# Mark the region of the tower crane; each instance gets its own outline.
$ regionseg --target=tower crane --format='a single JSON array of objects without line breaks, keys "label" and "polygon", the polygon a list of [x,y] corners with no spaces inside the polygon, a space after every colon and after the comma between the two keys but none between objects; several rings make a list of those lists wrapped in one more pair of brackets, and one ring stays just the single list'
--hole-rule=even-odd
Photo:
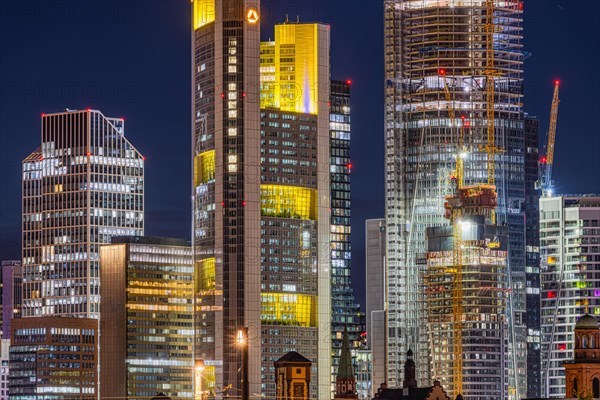
[{"label": "tower crane", "polygon": [[547,146],[546,155],[541,157],[539,162],[540,170],[540,179],[538,182],[538,186],[542,191],[542,197],[549,197],[553,195],[552,169],[554,160],[555,144],[557,127],[558,111],[560,101],[559,96],[559,91],[560,81],[556,80],[551,108],[550,121]]},{"label": "tower crane", "polygon": [[[462,367],[462,334],[463,326],[462,322],[463,310],[462,265],[462,246],[463,248],[462,237],[461,220],[463,215],[463,211],[461,207],[452,207],[449,216],[450,222],[452,226],[453,246],[453,257],[452,267],[448,270],[452,275],[452,304],[453,326],[453,351],[454,367],[453,382],[454,394],[462,394],[462,384],[463,380]],[[464,140],[464,132],[466,124],[464,116],[461,116],[461,122],[457,144],[456,165],[452,178],[455,183],[455,196],[457,196],[464,183],[464,159],[466,155]],[[442,69],[438,73],[444,77],[444,92],[451,126],[455,125],[456,113],[449,85],[446,80],[446,71]]]}]

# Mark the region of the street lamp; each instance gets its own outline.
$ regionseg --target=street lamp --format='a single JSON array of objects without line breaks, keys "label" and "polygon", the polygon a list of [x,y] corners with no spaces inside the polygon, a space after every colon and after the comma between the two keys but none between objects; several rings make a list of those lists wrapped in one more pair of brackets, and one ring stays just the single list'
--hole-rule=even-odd
[{"label": "street lamp", "polygon": [[248,327],[243,327],[237,330],[235,343],[241,348],[242,352],[242,363],[241,392],[241,400],[249,400],[248,363]]},{"label": "street lamp", "polygon": [[203,398],[202,385],[202,373],[205,367],[204,366],[204,362],[200,360],[196,362],[195,369],[195,394],[194,399],[197,400],[202,400]]}]

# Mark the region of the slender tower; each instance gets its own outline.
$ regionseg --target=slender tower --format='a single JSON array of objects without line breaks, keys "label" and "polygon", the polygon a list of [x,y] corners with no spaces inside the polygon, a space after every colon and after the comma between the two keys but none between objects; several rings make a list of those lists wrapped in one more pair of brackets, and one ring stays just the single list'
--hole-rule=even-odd
[{"label": "slender tower", "polygon": [[192,5],[192,115],[193,183],[192,187],[193,215],[193,249],[196,274],[195,360],[205,366],[202,375],[202,387],[216,394],[234,396],[251,393],[260,393],[261,356],[260,351],[260,167],[260,115],[259,106],[260,18],[259,0],[193,0]]},{"label": "slender tower", "polygon": [[[523,95],[522,0],[494,1],[493,21],[487,17],[486,0],[384,0],[385,14],[385,124],[386,146],[386,203],[388,282],[388,385],[398,387],[402,378],[402,367],[408,348],[415,351],[419,386],[431,385],[432,380],[426,330],[427,313],[423,306],[426,302],[423,283],[426,228],[446,225],[444,218],[444,197],[451,194],[453,187],[449,178],[454,168],[460,126],[465,127],[465,142],[471,145],[464,172],[465,186],[487,181],[487,155],[480,150],[486,143],[488,122],[487,113],[488,100],[487,79],[494,79],[495,131],[496,146],[503,148],[504,152],[495,156],[495,178],[498,194],[497,222],[509,226],[508,260],[506,278],[511,289],[507,309],[509,344],[506,359],[511,372],[508,392],[517,397],[525,394],[526,361],[525,248],[525,217],[522,206],[525,201]],[[494,65],[488,66],[486,29],[492,22],[495,27],[493,37]],[[492,77],[486,72],[490,67],[497,73]]]}]

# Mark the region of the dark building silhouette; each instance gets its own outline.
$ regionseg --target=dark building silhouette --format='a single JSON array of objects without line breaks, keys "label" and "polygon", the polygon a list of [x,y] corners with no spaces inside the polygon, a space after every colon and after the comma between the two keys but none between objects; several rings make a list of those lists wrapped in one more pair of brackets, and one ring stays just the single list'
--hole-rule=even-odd
[{"label": "dark building silhouette", "polygon": [[340,358],[336,380],[336,386],[335,399],[358,399],[358,396],[356,392],[356,379],[354,373],[347,328],[344,328]]}]

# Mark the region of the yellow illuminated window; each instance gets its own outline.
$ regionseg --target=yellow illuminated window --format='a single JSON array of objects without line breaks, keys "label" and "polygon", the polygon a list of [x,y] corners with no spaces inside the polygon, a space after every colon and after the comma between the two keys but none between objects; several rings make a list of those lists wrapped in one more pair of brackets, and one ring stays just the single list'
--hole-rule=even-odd
[{"label": "yellow illuminated window", "polygon": [[285,218],[294,218],[308,220],[317,220],[317,191],[313,189],[292,186],[278,185],[261,185],[261,215]]},{"label": "yellow illuminated window", "polygon": [[197,29],[211,22],[215,22],[215,0],[194,0],[194,29]]},{"label": "yellow illuminated window", "polygon": [[290,325],[308,327],[313,327],[317,326],[316,309],[316,297],[303,294],[269,293],[261,293],[261,321],[266,324],[283,325]]},{"label": "yellow illuminated window", "polygon": [[201,184],[205,184],[215,179],[216,156],[214,150],[210,150],[199,154],[194,158],[194,178],[195,186],[199,186]]},{"label": "yellow illuminated window", "polygon": [[228,72],[231,73],[237,73],[237,66],[235,65],[230,65],[228,68]]},{"label": "yellow illuminated window", "polygon": [[198,286],[199,290],[214,290],[216,286],[216,265],[215,258],[209,258],[204,260],[199,261],[198,274]]}]

